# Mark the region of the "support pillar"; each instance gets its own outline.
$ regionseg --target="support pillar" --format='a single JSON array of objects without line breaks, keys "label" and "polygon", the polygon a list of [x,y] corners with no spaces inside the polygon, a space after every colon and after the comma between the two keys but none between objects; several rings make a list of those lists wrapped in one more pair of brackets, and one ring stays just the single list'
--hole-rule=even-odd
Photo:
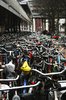
[{"label": "support pillar", "polygon": [[35,18],[33,18],[33,32],[35,32]]}]

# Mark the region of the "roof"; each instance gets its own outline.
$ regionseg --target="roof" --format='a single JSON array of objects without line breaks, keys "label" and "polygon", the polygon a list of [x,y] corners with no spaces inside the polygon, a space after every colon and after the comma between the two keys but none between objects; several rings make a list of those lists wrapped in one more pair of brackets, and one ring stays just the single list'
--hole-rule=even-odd
[{"label": "roof", "polygon": [[14,14],[24,20],[30,22],[30,19],[27,14],[17,1],[18,0],[0,0],[0,6],[1,6]]},{"label": "roof", "polygon": [[[28,0],[29,5],[33,16],[44,16],[44,18],[46,18],[51,17],[54,13],[55,17],[59,16],[61,18],[62,18],[66,16],[66,0]],[[26,1],[24,0],[17,0],[20,1]]]}]

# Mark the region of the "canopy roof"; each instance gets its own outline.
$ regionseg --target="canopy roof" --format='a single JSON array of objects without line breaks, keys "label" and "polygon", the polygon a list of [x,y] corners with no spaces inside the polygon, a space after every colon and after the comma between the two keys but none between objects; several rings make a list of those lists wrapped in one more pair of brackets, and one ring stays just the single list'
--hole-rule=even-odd
[{"label": "canopy roof", "polygon": [[[32,12],[33,17],[36,16],[43,16],[45,18],[50,17],[54,15],[55,17],[59,17],[58,16],[62,18],[65,18],[66,16],[66,0],[28,0],[29,5]],[[27,1],[25,0],[17,0],[20,1]]]}]

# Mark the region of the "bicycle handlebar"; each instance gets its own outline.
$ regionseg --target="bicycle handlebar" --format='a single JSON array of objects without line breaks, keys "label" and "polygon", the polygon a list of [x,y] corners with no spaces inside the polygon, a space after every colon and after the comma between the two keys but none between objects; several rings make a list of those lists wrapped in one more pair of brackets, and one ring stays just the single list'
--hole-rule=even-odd
[{"label": "bicycle handlebar", "polygon": [[22,86],[18,86],[5,89],[0,89],[0,91],[13,90],[26,88],[29,88],[38,86],[40,83],[40,82],[39,80],[36,84],[32,85]]},{"label": "bicycle handlebar", "polygon": [[58,44],[63,45],[61,44],[66,44],[66,43],[60,43],[58,42],[53,44]]},{"label": "bicycle handlebar", "polygon": [[[44,62],[45,64],[50,65],[54,65],[58,66],[58,63],[54,64],[56,63],[49,63],[45,61]],[[59,65],[61,65],[60,63]]]},{"label": "bicycle handlebar", "polygon": [[66,83],[66,80],[58,80],[59,83]]},{"label": "bicycle handlebar", "polygon": [[0,69],[0,72],[3,72],[3,69]]},{"label": "bicycle handlebar", "polygon": [[5,51],[6,53],[10,53],[10,54],[15,51],[9,51],[6,49],[2,47],[1,49]]},{"label": "bicycle handlebar", "polygon": [[19,75],[16,76],[18,77],[11,79],[0,79],[0,82],[7,81],[5,82],[12,81],[17,81],[19,79]]},{"label": "bicycle handlebar", "polygon": [[56,90],[61,91],[66,90],[66,89],[65,85],[64,87],[61,87]]},{"label": "bicycle handlebar", "polygon": [[47,50],[50,50],[51,51],[55,49],[56,48],[48,48],[42,45],[40,46]]}]

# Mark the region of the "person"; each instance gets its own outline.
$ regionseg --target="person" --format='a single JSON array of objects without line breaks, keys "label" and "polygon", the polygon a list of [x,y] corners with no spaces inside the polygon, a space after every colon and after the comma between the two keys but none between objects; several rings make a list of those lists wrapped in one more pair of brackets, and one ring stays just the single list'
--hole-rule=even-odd
[{"label": "person", "polygon": [[[22,86],[22,85],[27,86],[25,85],[29,84],[29,79],[31,75],[31,68],[26,60],[25,60],[20,68],[21,72],[20,77],[18,82],[20,82],[18,84]],[[21,93],[25,93],[29,90],[28,89],[25,89],[21,90]]]},{"label": "person", "polygon": [[4,79],[7,78],[5,79],[9,78],[13,78],[16,77],[15,69],[15,65],[14,65],[12,60],[7,64],[6,63],[3,73]]}]

